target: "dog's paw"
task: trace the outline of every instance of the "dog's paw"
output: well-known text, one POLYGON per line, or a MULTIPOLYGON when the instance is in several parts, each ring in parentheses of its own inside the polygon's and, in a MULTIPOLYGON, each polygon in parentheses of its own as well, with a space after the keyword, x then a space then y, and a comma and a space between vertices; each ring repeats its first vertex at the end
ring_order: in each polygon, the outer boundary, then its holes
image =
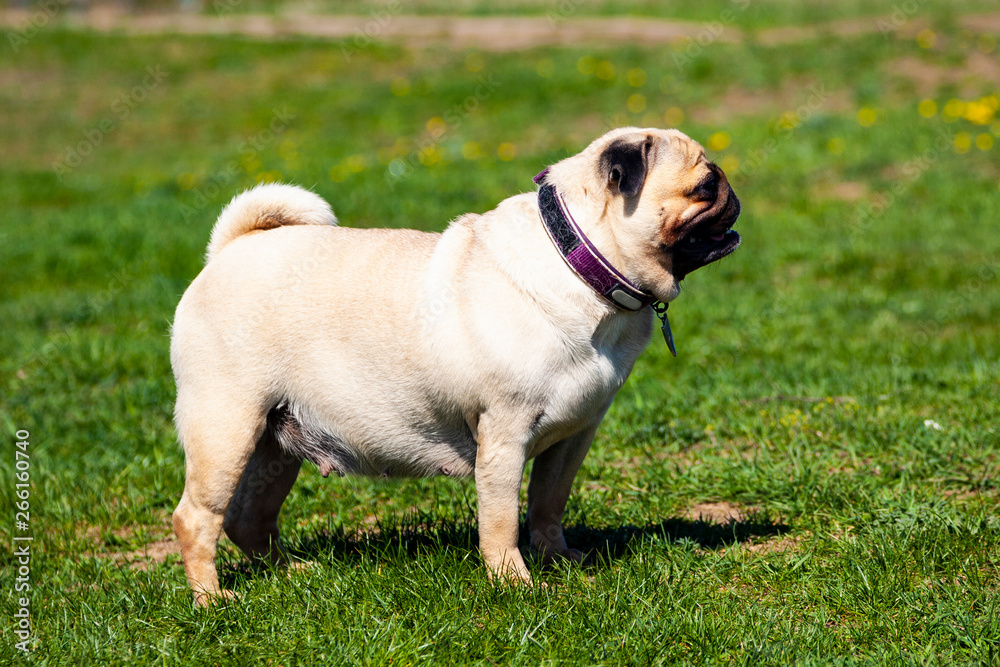
POLYGON ((517 563, 513 560, 498 564, 488 564, 487 569, 488 579, 495 584, 502 585, 518 586, 525 585, 532 585, 532 578, 522 559, 518 559, 517 563))
POLYGON ((199 592, 195 593, 195 603, 198 607, 203 608, 218 604, 223 604, 238 598, 238 593, 228 589, 222 589, 214 592, 199 592))
POLYGON ((586 559, 586 554, 580 550, 568 548, 560 549, 546 549, 540 548, 534 550, 535 558, 539 559, 543 567, 551 567, 560 562, 565 561, 569 561, 575 563, 583 563, 586 559))
POLYGON ((546 553, 542 560, 545 562, 554 562, 560 560, 569 560, 573 562, 580 563, 584 561, 585 555, 582 551, 575 549, 567 548, 554 553, 546 553))
POLYGON ((316 562, 311 560, 297 560, 299 561, 294 561, 287 564, 287 576, 291 577, 299 573, 311 570, 318 567, 316 562))

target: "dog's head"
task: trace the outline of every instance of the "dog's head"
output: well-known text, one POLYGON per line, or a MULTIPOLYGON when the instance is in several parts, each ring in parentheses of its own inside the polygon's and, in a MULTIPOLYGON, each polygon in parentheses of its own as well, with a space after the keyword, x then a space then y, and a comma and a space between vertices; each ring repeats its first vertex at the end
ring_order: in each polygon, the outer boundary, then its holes
POLYGON ((609 257, 627 277, 661 301, 671 301, 679 292, 679 283, 688 274, 733 252, 740 245, 740 235, 731 229, 740 213, 740 204, 722 170, 706 158, 704 148, 678 130, 623 128, 606 133, 581 153, 554 166, 550 182, 560 189, 570 188, 587 209, 585 233, 596 235, 600 247, 611 252, 609 257))

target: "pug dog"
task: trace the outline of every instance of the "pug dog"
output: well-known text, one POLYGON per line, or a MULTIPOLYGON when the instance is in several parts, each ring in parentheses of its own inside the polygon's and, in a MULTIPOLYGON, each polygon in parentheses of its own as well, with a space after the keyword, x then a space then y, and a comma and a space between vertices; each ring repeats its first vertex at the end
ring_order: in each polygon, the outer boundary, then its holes
POLYGON ((186 484, 173 518, 187 577, 198 604, 232 596, 219 585, 215 560, 221 530, 249 557, 278 565, 290 562, 279 538, 277 515, 305 460, 327 475, 427 476, 475 477, 481 553, 491 579, 532 581, 518 546, 520 484, 527 460, 534 459, 528 487, 527 522, 531 550, 545 560, 583 557, 566 543, 561 522, 572 483, 603 416, 650 338, 655 308, 666 326, 665 309, 688 274, 735 251, 741 239, 733 229, 741 207, 722 170, 707 159, 703 147, 679 131, 628 127, 607 132, 581 152, 552 165, 536 178, 538 190, 508 198, 488 213, 461 215, 443 233, 339 227, 329 204, 311 192, 290 185, 266 184, 237 195, 221 214, 211 234, 206 265, 181 298, 172 326, 171 357, 177 388, 175 423, 186 457, 186 484))

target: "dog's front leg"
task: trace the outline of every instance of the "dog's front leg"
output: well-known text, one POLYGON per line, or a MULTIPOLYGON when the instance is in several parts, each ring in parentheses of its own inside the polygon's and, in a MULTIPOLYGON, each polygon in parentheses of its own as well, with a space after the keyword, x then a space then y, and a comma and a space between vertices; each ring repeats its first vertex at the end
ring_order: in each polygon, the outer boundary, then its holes
POLYGON ((505 433, 484 431, 480 423, 475 473, 479 518, 480 548, 491 579, 503 579, 530 583, 531 578, 517 547, 519 515, 519 492, 526 458, 525 447, 520 438, 511 437, 505 433))
POLYGON ((557 558, 567 558, 574 561, 580 561, 584 558, 582 552, 568 548, 563 534, 562 519, 575 476, 589 449, 597 428, 595 426, 555 444, 535 458, 528 487, 528 522, 531 549, 547 563, 557 558))

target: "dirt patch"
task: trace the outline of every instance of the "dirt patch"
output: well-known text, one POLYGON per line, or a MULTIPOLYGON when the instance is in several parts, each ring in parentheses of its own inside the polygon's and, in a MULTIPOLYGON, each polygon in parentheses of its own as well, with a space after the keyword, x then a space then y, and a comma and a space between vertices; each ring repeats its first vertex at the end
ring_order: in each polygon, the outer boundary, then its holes
POLYGON ((799 77, 785 80, 776 88, 749 89, 741 86, 733 86, 717 97, 712 106, 692 107, 689 111, 692 117, 703 123, 718 125, 724 125, 735 116, 772 116, 782 128, 791 129, 817 113, 839 113, 853 108, 852 92, 847 89, 830 90, 822 81, 799 77))
POLYGON ((838 200, 853 203, 867 198, 870 193, 868 185, 862 182, 837 180, 833 173, 819 179, 810 189, 813 197, 823 200, 838 200))
POLYGON ((87 552, 86 555, 102 559, 109 559, 122 566, 137 570, 143 571, 151 569, 157 565, 165 563, 172 556, 180 556, 180 548, 179 543, 174 537, 166 537, 153 541, 141 548, 132 550, 117 550, 104 548, 96 551, 87 552))
MULTIPOLYGON (((634 18, 565 18, 558 16, 505 17, 501 16, 462 17, 450 16, 387 15, 383 17, 299 14, 216 17, 185 13, 133 14, 111 6, 99 6, 85 12, 63 12, 52 21, 66 27, 139 34, 239 34, 261 39, 277 39, 300 36, 347 40, 347 47, 365 48, 372 40, 405 44, 414 47, 443 44, 456 48, 473 48, 491 51, 512 51, 536 47, 580 44, 618 46, 624 43, 646 45, 674 44, 711 37, 711 42, 738 42, 748 39, 748 33, 729 27, 719 30, 700 23, 673 20, 634 18)), ((816 25, 772 28, 755 32, 753 36, 759 43, 770 46, 813 40, 827 35, 842 38, 878 32, 882 21, 891 21, 887 16, 833 21, 816 25)), ((35 12, 27 9, 0 9, 0 25, 19 31, 29 24, 35 12)), ((962 23, 975 30, 1000 30, 1000 14, 962 17, 962 23)), ((909 37, 926 25, 913 19, 898 30, 901 37, 909 37)))
POLYGON ((781 554, 797 549, 803 540, 802 536, 785 536, 789 529, 786 525, 774 524, 776 531, 759 531, 752 516, 756 512, 755 508, 742 507, 729 501, 717 501, 696 504, 689 507, 681 516, 691 521, 707 523, 717 527, 716 530, 732 531, 739 536, 736 543, 728 543, 721 552, 731 548, 744 549, 752 553, 762 555, 781 554))
MULTIPOLYGON (((365 48, 373 40, 423 47, 442 43, 455 48, 475 48, 488 51, 513 51, 542 46, 575 45, 585 44, 618 45, 625 43, 648 45, 670 44, 696 39, 707 29, 701 23, 625 18, 584 18, 559 20, 546 17, 473 17, 396 15, 377 20, 370 16, 288 14, 277 16, 239 16, 215 17, 181 13, 131 14, 112 7, 98 7, 89 11, 69 13, 55 20, 69 27, 138 34, 238 34, 263 39, 276 39, 301 36, 348 40, 348 47, 365 48)), ((18 29, 31 19, 32 13, 26 10, 0 10, 0 24, 18 29)), ((737 31, 725 30, 713 36, 713 41, 732 42, 741 38, 737 31)))
POLYGON ((753 553, 761 555, 782 554, 795 550, 801 545, 802 537, 783 537, 781 538, 745 544, 741 547, 753 553))
POLYGON ((93 555, 99 558, 110 558, 120 565, 141 571, 152 569, 157 565, 165 563, 170 556, 180 556, 179 542, 173 538, 165 538, 153 542, 140 549, 127 552, 115 551, 100 552, 93 555))
POLYGON ((109 559, 120 565, 138 570, 147 570, 166 561, 173 555, 180 555, 179 543, 169 531, 170 522, 169 513, 162 510, 164 521, 156 525, 136 525, 120 526, 109 531, 96 526, 86 526, 81 531, 89 542, 94 543, 94 549, 86 552, 85 555, 103 559, 109 559))
POLYGON ((842 181, 834 184, 829 191, 833 198, 839 199, 850 202, 857 201, 866 198, 868 194, 868 187, 865 183, 853 181, 842 181))
POLYGON ((968 15, 961 17, 960 22, 963 27, 978 33, 1000 33, 1000 13, 988 13, 990 14, 968 15))
POLYGON ((701 521, 716 524, 740 523, 745 521, 747 516, 746 512, 738 506, 727 501, 718 501, 720 502, 699 503, 690 507, 684 512, 683 516, 693 521, 701 521))
MULTIPOLYGON (((767 46, 777 46, 807 41, 826 36, 842 38, 868 34, 880 31, 880 21, 886 21, 886 17, 868 17, 837 20, 817 25, 805 26, 786 26, 761 30, 756 34, 758 43, 767 46)), ((907 23, 902 32, 905 36, 913 33, 926 26, 921 22, 916 20, 907 23)))
POLYGON ((987 54, 976 51, 970 54, 962 66, 950 66, 927 62, 915 56, 905 56, 892 61, 887 67, 889 72, 912 82, 916 93, 922 97, 932 97, 944 86, 955 86, 960 94, 967 96, 981 94, 984 87, 1000 87, 1000 59, 994 54, 987 54))

